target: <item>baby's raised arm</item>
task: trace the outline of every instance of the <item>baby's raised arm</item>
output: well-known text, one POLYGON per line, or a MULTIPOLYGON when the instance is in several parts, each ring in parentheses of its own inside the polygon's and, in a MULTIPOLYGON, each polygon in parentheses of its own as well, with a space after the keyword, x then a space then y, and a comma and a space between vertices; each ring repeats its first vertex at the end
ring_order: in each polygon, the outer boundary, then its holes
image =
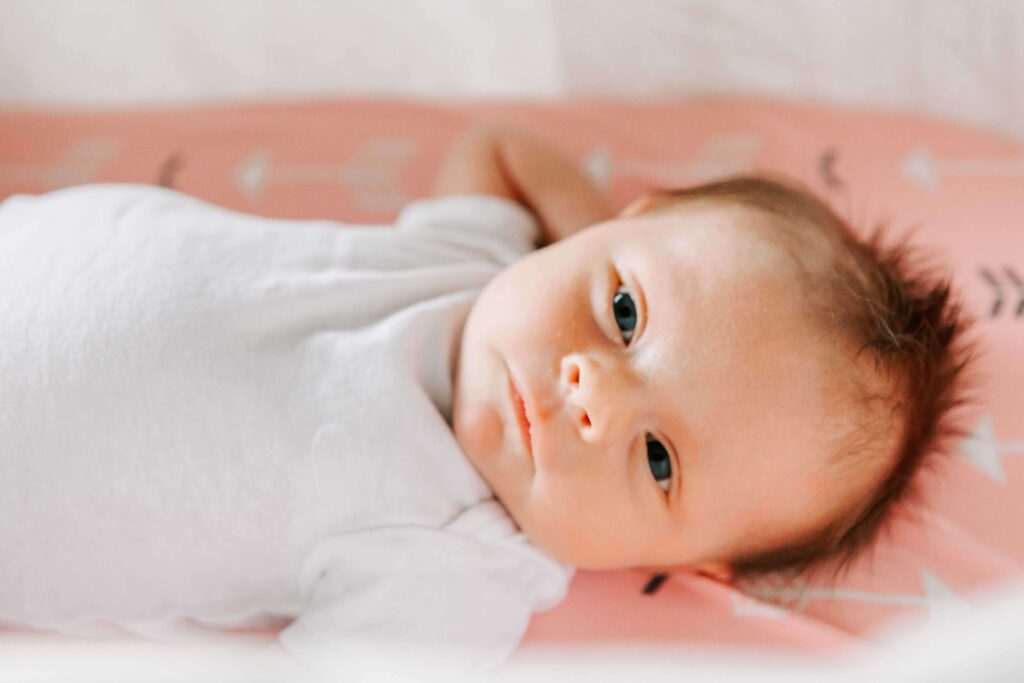
POLYGON ((454 194, 488 194, 519 202, 537 217, 543 233, 542 244, 553 242, 568 236, 587 226, 612 218, 613 212, 604 196, 574 163, 553 147, 520 129, 501 123, 486 123, 475 127, 457 139, 450 149, 443 163, 434 187, 435 196, 454 194))

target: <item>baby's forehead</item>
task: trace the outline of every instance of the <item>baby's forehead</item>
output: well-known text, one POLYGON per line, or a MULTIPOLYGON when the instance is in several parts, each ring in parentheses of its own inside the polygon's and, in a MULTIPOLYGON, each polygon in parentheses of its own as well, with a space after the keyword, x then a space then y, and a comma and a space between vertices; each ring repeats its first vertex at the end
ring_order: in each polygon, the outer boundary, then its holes
POLYGON ((757 377, 770 384, 785 383, 798 365, 821 354, 815 328, 807 322, 803 293, 784 254, 743 229, 699 217, 697 222, 685 227, 667 223, 634 224, 633 235, 645 235, 623 242, 621 253, 627 282, 633 275, 642 297, 652 340, 657 339, 661 367, 674 375, 678 365, 682 373, 693 373, 696 366, 710 383, 716 378, 757 377))
POLYGON ((740 206, 702 203, 688 210, 661 211, 623 219, 613 239, 613 247, 626 259, 632 261, 655 277, 679 288, 691 288, 695 279, 719 289, 726 287, 755 288, 764 287, 766 282, 792 279, 794 265, 781 239, 773 239, 773 226, 760 212, 740 206))

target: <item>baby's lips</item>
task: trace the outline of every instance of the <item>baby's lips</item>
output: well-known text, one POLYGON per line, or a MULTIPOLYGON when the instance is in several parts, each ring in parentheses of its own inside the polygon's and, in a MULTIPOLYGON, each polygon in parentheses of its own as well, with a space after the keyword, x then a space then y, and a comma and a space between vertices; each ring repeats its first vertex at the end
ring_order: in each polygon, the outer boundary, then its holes
POLYGON ((532 456, 533 452, 532 435, 532 426, 526 406, 526 399, 517 385, 518 384, 512 372, 510 370, 508 383, 509 389, 510 403, 512 410, 512 416, 523 441, 527 452, 532 456))

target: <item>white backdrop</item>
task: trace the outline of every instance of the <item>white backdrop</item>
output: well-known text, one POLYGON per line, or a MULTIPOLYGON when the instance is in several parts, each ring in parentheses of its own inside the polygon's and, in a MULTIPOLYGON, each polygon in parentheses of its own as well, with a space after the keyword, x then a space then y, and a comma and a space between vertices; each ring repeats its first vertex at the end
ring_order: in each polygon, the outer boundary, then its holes
POLYGON ((566 96, 644 97, 731 93, 874 105, 934 114, 1024 136, 1024 1, 1009 0, 340 0, 0 0, 0 106, 71 105, 97 106, 219 101, 258 97, 380 96, 556 98, 566 96))

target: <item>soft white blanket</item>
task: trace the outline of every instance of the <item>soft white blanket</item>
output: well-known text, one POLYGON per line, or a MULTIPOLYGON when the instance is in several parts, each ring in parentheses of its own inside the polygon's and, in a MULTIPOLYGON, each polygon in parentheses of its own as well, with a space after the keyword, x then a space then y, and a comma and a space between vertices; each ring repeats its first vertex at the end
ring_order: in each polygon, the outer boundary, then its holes
MULTIPOLYGON (((562 683, 568 679, 600 683, 634 680, 649 683, 756 683, 774 681, 794 683, 886 681, 942 683, 1024 681, 1024 583, 993 590, 968 611, 958 610, 938 614, 926 627, 896 626, 882 641, 880 650, 863 658, 831 660, 779 656, 727 650, 699 651, 649 647, 603 646, 597 649, 533 651, 494 673, 461 679, 438 678, 421 671, 365 679, 377 681, 418 681, 526 683, 562 683)), ((268 637, 228 636, 202 644, 172 647, 143 641, 80 642, 39 635, 0 636, 0 681, 103 681, 113 683, 192 681, 320 683, 328 679, 295 668, 293 663, 268 646, 268 637)))

